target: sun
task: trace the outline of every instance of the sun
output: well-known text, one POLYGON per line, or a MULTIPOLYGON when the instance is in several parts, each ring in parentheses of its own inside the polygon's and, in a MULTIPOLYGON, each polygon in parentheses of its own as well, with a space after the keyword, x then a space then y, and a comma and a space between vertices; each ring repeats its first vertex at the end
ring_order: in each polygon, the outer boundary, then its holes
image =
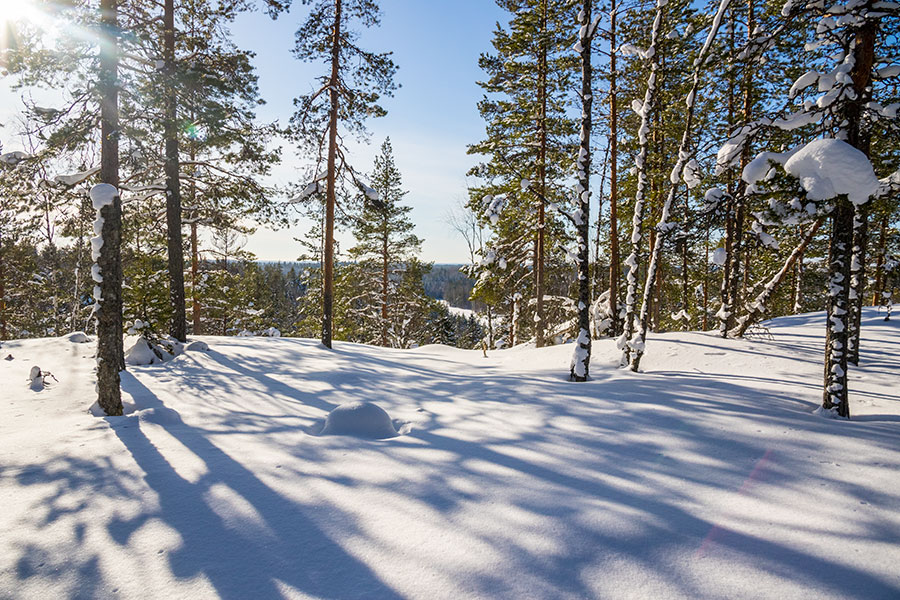
POLYGON ((4 63, 6 52, 16 47, 23 27, 29 27, 36 28, 42 31, 42 36, 46 37, 53 24, 53 19, 38 7, 33 0, 0 0, 0 67, 4 63))
POLYGON ((40 21, 42 16, 39 10, 34 6, 33 2, 26 0, 0 0, 0 27, 7 29, 23 22, 35 22, 40 21))

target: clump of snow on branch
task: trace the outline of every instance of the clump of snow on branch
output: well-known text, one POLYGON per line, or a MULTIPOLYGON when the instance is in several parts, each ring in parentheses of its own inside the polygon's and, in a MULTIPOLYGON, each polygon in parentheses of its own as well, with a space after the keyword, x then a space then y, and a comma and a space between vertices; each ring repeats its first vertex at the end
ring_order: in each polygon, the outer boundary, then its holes
POLYGON ((485 219, 486 217, 490 221, 492 225, 496 225, 498 222, 506 201, 505 196, 501 195, 495 196, 487 195, 482 198, 482 203, 485 219))
POLYGON ((826 200, 845 194, 852 203, 859 205, 868 201, 878 190, 880 183, 875 175, 871 164, 865 154, 844 141, 836 139, 820 139, 809 143, 796 151, 784 164, 785 171, 797 178, 811 200, 826 200))

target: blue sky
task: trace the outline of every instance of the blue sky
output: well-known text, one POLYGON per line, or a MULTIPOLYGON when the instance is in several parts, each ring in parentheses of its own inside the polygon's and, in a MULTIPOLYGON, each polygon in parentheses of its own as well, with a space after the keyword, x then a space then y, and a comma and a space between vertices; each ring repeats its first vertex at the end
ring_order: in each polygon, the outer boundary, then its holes
MULTIPOLYGON (((369 171, 378 148, 385 137, 390 135, 407 194, 406 202, 413 207, 412 216, 418 235, 424 239, 422 259, 439 262, 464 262, 469 260, 464 242, 446 223, 447 212, 466 198, 466 172, 478 159, 466 155, 466 146, 484 136, 484 125, 475 107, 482 94, 476 82, 483 75, 477 65, 479 53, 489 50, 492 31, 497 21, 504 21, 504 14, 492 0, 381 0, 382 26, 363 32, 360 43, 367 51, 393 51, 395 63, 400 67, 395 81, 401 85, 393 98, 384 99, 387 117, 370 120, 371 144, 352 147, 354 167, 362 171, 369 171)), ((297 2, 294 10, 273 22, 265 13, 244 14, 232 28, 237 45, 256 52, 261 94, 268 103, 258 111, 261 119, 286 121, 293 112, 292 99, 315 85, 313 78, 323 73, 324 66, 299 62, 290 54, 294 32, 305 16, 308 9, 297 2)), ((265 260, 291 260, 301 251, 293 238, 307 229, 305 224, 294 229, 278 231, 260 230, 252 236, 246 248, 265 260)), ((285 145, 284 162, 275 172, 274 181, 283 185, 297 180, 306 161, 285 145)))
MULTIPOLYGON (((359 171, 368 172, 383 138, 390 136, 403 181, 417 234, 424 239, 421 259, 438 262, 468 262, 468 254, 463 240, 447 223, 447 213, 467 198, 465 173, 478 159, 466 154, 466 146, 484 136, 484 126, 475 106, 483 94, 475 82, 483 76, 477 65, 479 53, 491 50, 490 37, 497 21, 505 22, 506 17, 492 0, 378 0, 383 13, 381 27, 362 31, 360 46, 371 51, 392 51, 399 70, 395 81, 401 85, 394 97, 383 100, 388 116, 369 121, 371 144, 352 146, 352 162, 359 171)), ((297 0, 294 8, 275 22, 262 12, 242 14, 232 28, 235 44, 255 52, 261 95, 268 103, 257 111, 261 120, 287 122, 293 111, 293 98, 310 90, 326 67, 297 61, 290 52, 297 27, 302 23, 309 9, 297 0)), ((294 239, 309 228, 306 223, 292 229, 275 231, 260 228, 249 240, 246 248, 262 260, 294 260, 302 250, 294 239)), ((298 183, 309 161, 284 144, 283 163, 273 171, 272 184, 298 183)), ((12 118, 21 108, 18 94, 10 93, 7 82, 0 80, 0 123, 14 124, 12 118)), ((0 128, 6 151, 19 148, 9 128, 0 128)), ((54 93, 37 91, 35 97, 52 105, 54 93)), ((347 233, 338 236, 346 249, 352 238, 347 233)))

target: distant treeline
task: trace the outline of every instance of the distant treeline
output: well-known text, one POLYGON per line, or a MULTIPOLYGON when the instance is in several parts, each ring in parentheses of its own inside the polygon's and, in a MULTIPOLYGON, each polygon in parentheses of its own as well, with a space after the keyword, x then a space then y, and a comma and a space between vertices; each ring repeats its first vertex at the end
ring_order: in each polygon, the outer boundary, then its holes
MULTIPOLYGON (((480 309, 480 303, 474 303, 469 300, 475 282, 461 271, 462 264, 433 264, 430 270, 423 275, 423 283, 426 294, 432 298, 448 302, 451 306, 468 309, 473 309, 473 303, 476 310, 480 309)), ((286 274, 293 268, 297 273, 305 269, 318 267, 317 263, 305 261, 257 261, 260 266, 265 266, 271 264, 279 265, 286 274)))

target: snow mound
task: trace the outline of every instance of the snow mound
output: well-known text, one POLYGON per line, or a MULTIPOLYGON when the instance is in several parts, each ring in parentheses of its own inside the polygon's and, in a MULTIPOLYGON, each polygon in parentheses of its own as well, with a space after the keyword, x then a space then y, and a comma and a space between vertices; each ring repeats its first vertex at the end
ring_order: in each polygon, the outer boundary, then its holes
POLYGON ((865 203, 878 190, 879 182, 867 157, 860 151, 842 140, 832 139, 819 139, 807 144, 794 153, 784 164, 785 171, 799 179, 802 187, 806 190, 808 198, 812 200, 828 200, 842 194, 846 194, 851 202, 857 205, 865 203))
POLYGON ((183 350, 190 352, 195 351, 208 351, 209 347, 207 343, 202 341, 197 340, 187 344, 183 350))
POLYGON ((141 410, 137 410, 132 413, 132 416, 136 416, 140 421, 160 425, 176 425, 184 423, 179 412, 171 408, 163 406, 157 406, 141 410))
POLYGON ((62 337, 72 343, 86 343, 91 341, 89 337, 86 333, 80 331, 76 331, 62 337))
POLYGON ((321 435, 346 435, 376 439, 396 437, 398 434, 388 413, 374 403, 360 401, 340 405, 331 411, 327 418, 321 435))
POLYGON ((159 349, 151 345, 149 341, 143 337, 138 337, 133 346, 125 351, 125 360, 126 364, 136 366, 143 366, 157 364, 171 357, 159 349))

